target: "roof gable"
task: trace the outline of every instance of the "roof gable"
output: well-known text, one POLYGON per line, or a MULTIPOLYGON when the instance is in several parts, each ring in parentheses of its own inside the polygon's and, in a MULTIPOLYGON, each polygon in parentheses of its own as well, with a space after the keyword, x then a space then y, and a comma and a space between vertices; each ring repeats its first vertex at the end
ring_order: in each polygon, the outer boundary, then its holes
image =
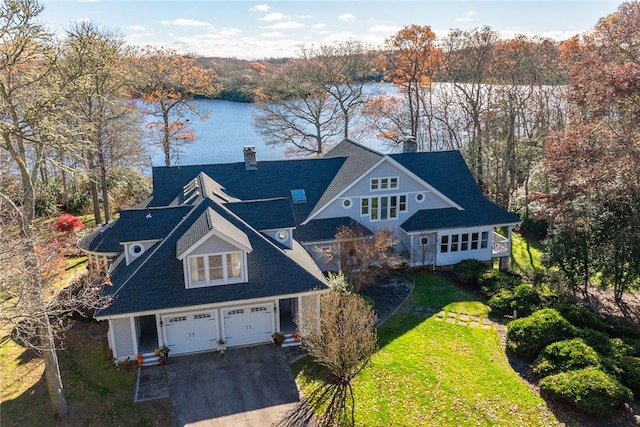
POLYGON ((183 259, 192 251, 204 241, 213 235, 224 240, 233 245, 246 252, 251 252, 252 248, 247 235, 232 224, 211 208, 207 208, 189 228, 178 240, 176 246, 176 255, 178 259, 183 259))

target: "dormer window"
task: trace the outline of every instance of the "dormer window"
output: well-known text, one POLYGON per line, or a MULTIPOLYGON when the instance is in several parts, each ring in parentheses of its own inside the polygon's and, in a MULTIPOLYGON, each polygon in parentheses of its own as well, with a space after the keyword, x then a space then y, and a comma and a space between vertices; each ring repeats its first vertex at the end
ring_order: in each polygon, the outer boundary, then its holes
POLYGON ((205 255, 201 256, 188 256, 189 274, 190 283, 191 287, 243 282, 243 257, 242 252, 232 252, 230 253, 205 255))

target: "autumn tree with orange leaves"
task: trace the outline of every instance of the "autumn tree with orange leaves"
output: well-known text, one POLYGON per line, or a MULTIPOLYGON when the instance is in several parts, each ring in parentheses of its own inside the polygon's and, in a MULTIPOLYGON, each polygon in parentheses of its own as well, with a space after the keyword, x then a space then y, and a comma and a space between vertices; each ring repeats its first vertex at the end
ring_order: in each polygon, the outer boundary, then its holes
POLYGON ((181 55, 170 49, 147 47, 139 51, 132 59, 132 69, 137 79, 135 86, 136 93, 147 107, 144 112, 158 119, 148 123, 152 143, 163 147, 165 166, 170 166, 172 159, 179 158, 181 147, 197 137, 189 125, 189 117, 196 117, 205 121, 208 117, 208 113, 199 109, 198 103, 194 101, 194 96, 213 96, 217 90, 216 75, 213 70, 199 66, 195 58, 185 55, 181 55))
POLYGON ((404 28, 386 41, 386 45, 389 52, 385 66, 385 79, 389 81, 399 89, 400 97, 378 97, 370 103, 367 110, 373 128, 381 131, 380 136, 397 144, 409 136, 415 137, 420 147, 424 145, 424 128, 423 121, 425 114, 425 98, 430 90, 431 84, 437 68, 441 60, 441 51, 435 44, 436 36, 429 26, 412 25, 404 28), (376 112, 389 111, 385 106, 387 102, 403 108, 395 114, 403 114, 405 118, 376 115, 376 112), (394 126, 386 129, 379 121, 383 120, 394 126))
POLYGON ((571 124, 563 131, 552 134, 547 140, 544 160, 550 189, 543 197, 545 212, 554 227, 549 249, 551 263, 559 267, 571 284, 584 287, 595 283, 614 290, 615 299, 621 309, 626 310, 622 297, 626 291, 639 288, 640 280, 640 46, 637 39, 640 32, 640 3, 628 2, 620 5, 616 12, 600 20, 592 33, 586 36, 581 50, 571 49, 577 61, 571 70, 569 91, 572 117, 571 124), (598 280, 594 282, 592 271, 599 273, 598 280))

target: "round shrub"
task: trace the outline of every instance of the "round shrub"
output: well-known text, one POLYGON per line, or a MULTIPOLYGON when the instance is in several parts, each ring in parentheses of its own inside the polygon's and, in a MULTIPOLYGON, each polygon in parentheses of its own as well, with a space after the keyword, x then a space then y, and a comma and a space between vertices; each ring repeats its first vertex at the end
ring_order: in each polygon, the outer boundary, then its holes
POLYGON ((513 309, 517 310, 518 316, 525 316, 530 314, 534 311, 539 308, 541 301, 539 294, 531 285, 525 284, 517 285, 513 291, 514 300, 512 306, 513 309))
POLYGON ((554 342, 574 338, 577 332, 575 328, 555 310, 547 308, 534 312, 531 316, 515 320, 509 323, 507 327, 507 349, 517 356, 526 360, 533 360, 540 352, 545 347, 554 342))
POLYGON ((619 365, 622 370, 622 381, 625 385, 631 389, 636 396, 640 395, 640 358, 634 357, 625 357, 620 361, 619 365))
POLYGON ((511 314, 514 300, 514 295, 512 291, 507 289, 502 289, 489 298, 487 305, 491 308, 492 314, 501 315, 501 316, 511 314))
POLYGON ((611 414, 614 410, 631 401, 633 397, 631 390, 597 368, 590 367, 588 368, 551 375, 543 379, 540 383, 541 390, 548 393, 552 396, 568 402, 580 410, 593 414, 603 416, 611 414))
POLYGON ((582 329, 578 329, 577 335, 581 338, 590 346, 600 354, 604 356, 612 356, 614 353, 613 345, 611 339, 607 334, 588 328, 584 328, 582 329))
POLYGON ((598 331, 608 333, 611 329, 605 320, 604 317, 587 307, 582 305, 566 302, 561 302, 553 307, 566 319, 575 326, 579 328, 589 328, 598 331))
POLYGON ((520 276, 507 272, 496 270, 491 270, 484 273, 478 277, 478 284, 483 292, 487 297, 491 297, 500 290, 505 289, 510 290, 514 290, 516 286, 520 285, 522 283, 522 279, 520 276))
POLYGON ((475 259, 467 259, 461 261, 453 266, 452 271, 458 280, 463 283, 468 284, 476 284, 479 276, 489 269, 486 263, 475 259))
POLYGON ((600 358, 596 351, 588 345, 580 338, 570 339, 553 343, 544 348, 540 355, 532 367, 532 371, 535 377, 539 379, 558 373, 589 367, 598 367, 600 362, 600 358))

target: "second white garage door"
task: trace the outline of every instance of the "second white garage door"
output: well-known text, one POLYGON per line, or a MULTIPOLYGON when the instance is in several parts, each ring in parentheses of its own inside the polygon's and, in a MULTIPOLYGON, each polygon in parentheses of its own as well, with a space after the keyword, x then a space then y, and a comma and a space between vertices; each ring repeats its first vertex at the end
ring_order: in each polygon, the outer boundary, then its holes
POLYGON ((165 329, 167 344, 172 354, 181 354, 208 350, 217 348, 218 330, 215 311, 203 312, 163 316, 163 326, 165 329))
POLYGON ((270 341, 274 331, 273 320, 273 304, 269 303, 264 305, 248 307, 242 307, 223 310, 224 326, 225 336, 228 346, 246 345, 270 341))

